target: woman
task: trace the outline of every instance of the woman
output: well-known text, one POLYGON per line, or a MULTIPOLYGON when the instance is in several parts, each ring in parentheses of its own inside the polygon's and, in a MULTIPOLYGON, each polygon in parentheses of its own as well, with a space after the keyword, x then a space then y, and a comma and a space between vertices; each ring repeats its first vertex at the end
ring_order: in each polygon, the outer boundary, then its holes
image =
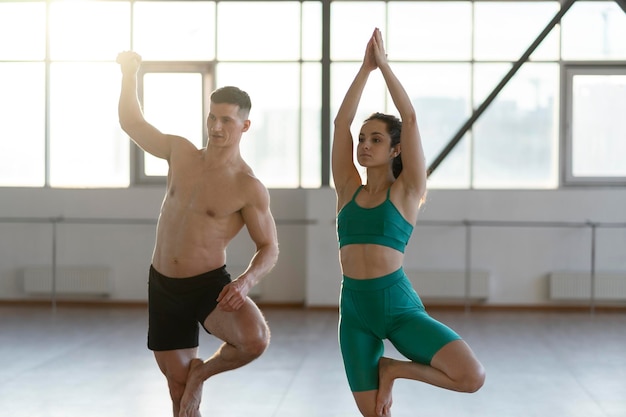
POLYGON ((461 392, 475 392, 484 383, 484 369, 467 344, 451 329, 428 316, 420 299, 411 286, 402 268, 405 248, 417 219, 418 211, 426 192, 426 167, 414 109, 407 94, 388 64, 380 31, 376 29, 368 42, 363 62, 341 105, 335 120, 332 161, 333 176, 337 195, 337 218, 341 265, 343 274, 340 308, 339 338, 347 377, 357 405, 363 416, 390 416, 393 381, 398 378, 410 379, 461 392), (379 68, 401 119, 376 112, 363 123, 358 139, 357 160, 368 172, 365 186, 353 161, 353 142, 350 128, 369 74, 379 68), (387 339, 410 361, 400 361, 383 356, 383 339, 387 339))

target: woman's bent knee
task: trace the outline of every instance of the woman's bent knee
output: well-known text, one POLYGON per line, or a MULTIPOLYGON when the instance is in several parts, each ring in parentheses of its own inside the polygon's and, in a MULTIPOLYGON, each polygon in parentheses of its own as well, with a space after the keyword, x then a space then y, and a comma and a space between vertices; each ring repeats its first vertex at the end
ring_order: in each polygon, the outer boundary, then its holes
POLYGON ((478 391, 483 386, 485 379, 485 371, 483 366, 477 359, 468 345, 462 340, 458 340, 449 343, 441 349, 433 358, 431 362, 431 366, 445 373, 452 381, 450 388, 456 391, 471 393, 478 391))
POLYGON ((459 391, 463 392, 472 393, 476 392, 483 386, 485 379, 485 373, 484 369, 481 365, 480 367, 472 372, 466 374, 460 382, 459 391))

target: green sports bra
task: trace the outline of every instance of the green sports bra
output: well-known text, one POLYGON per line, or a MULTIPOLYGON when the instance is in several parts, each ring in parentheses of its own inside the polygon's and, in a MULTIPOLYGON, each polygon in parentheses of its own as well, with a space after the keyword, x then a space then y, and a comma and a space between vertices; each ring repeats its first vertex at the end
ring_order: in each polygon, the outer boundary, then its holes
POLYGON ((387 192, 387 196, 384 202, 374 208, 363 208, 356 203, 355 198, 364 186, 362 184, 357 190, 350 201, 341 209, 337 216, 337 230, 339 247, 352 244, 377 244, 395 249, 403 253, 412 233, 414 226, 405 219, 394 205, 389 198, 390 188, 387 192))

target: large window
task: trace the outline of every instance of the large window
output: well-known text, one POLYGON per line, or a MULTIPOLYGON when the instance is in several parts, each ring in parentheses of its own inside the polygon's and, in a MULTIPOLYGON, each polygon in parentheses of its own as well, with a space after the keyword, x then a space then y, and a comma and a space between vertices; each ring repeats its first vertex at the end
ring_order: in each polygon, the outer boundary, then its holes
MULTIPOLYGON (((418 115, 427 161, 432 161, 460 130, 462 126, 508 74, 520 58, 560 10, 560 3, 553 1, 502 1, 342 2, 331 3, 331 60, 332 109, 334 113, 362 58, 363 50, 353 46, 365 43, 369 27, 379 26, 383 31, 390 60, 412 99, 418 115)), ((562 69, 568 64, 564 59, 588 61, 592 65, 609 59, 624 68, 626 52, 622 39, 626 38, 626 14, 613 2, 590 2, 578 1, 565 15, 560 25, 555 25, 522 66, 513 75, 478 119, 437 168, 429 180, 430 188, 531 189, 552 189, 565 183, 559 169, 565 167, 560 161, 560 134, 565 125, 559 116, 564 109, 560 102, 563 88, 562 69)), ((581 143, 592 141, 606 152, 597 154, 593 161, 581 151, 574 152, 582 161, 604 167, 604 176, 623 175, 608 166, 623 165, 611 160, 626 154, 617 147, 626 142, 623 129, 616 127, 621 123, 620 90, 614 87, 612 96, 596 97, 612 110, 599 116, 602 107, 595 103, 584 107, 589 120, 614 120, 601 129, 603 146, 589 136, 590 131, 578 128, 578 138, 570 142, 582 149, 581 143)), ((375 77, 366 88, 357 116, 362 119, 373 111, 396 112, 379 77, 375 77)), ((610 81, 616 86, 623 81, 614 77, 610 81)))
POLYGON ((575 184, 626 184, 626 111, 626 67, 583 67, 573 66, 566 69, 566 93, 568 97, 567 104, 565 138, 566 183, 575 184))
MULTIPOLYGON (((418 115, 428 163, 437 157, 561 8, 558 0, 347 1, 297 0, 291 1, 35 0, 0 0, 0 40, 0 63, 0 187, 127 187, 146 182, 164 182, 168 164, 138 150, 119 127, 117 109, 121 73, 114 59, 119 51, 132 49, 143 55, 139 94, 147 120, 162 131, 186 137, 200 147, 206 144, 205 122, 210 92, 219 86, 238 85, 252 97, 251 128, 242 138, 242 154, 262 181, 272 188, 319 187, 327 176, 332 119, 361 62, 366 42, 374 27, 381 28, 392 65, 411 96, 418 115)), ((623 145, 626 141, 623 122, 626 55, 626 13, 613 1, 579 1, 562 18, 437 168, 429 180, 430 188, 481 189, 519 188, 548 189, 570 184, 624 184, 623 145)), ((354 129, 373 111, 396 112, 379 74, 374 73, 364 93, 354 129)))
POLYGON ((8 2, 0 2, 0 71, 0 186, 103 187, 126 187, 130 184, 129 169, 130 162, 128 140, 120 132, 116 111, 119 88, 119 70, 113 62, 118 51, 128 49, 130 44, 130 4, 126 2, 70 2, 40 1, 8 2))
MULTIPOLYGON (((510 69, 559 9, 557 2, 427 2, 399 2, 379 3, 375 6, 390 24, 385 40, 391 60, 395 60, 394 69, 410 95, 418 115, 427 161, 435 158, 510 69)), ((559 59, 558 34, 553 33, 545 40, 522 70, 518 72, 469 132, 461 140, 431 177, 429 186, 435 188, 553 188, 558 185, 558 133, 559 59)), ((395 112, 392 102, 386 96, 380 79, 373 85, 369 85, 360 106, 358 118, 374 111, 395 112)), ((334 112, 357 67, 357 61, 349 69, 347 63, 333 64, 332 79, 334 112)), ((352 3, 335 2, 331 11, 331 28, 337 27, 337 33, 330 32, 337 51, 342 51, 342 19, 350 14, 352 3)), ((361 60, 362 50, 346 47, 344 54, 335 53, 333 60, 361 60)))
POLYGON ((0 186, 103 187, 124 187, 143 182, 163 182, 168 168, 166 162, 145 154, 133 146, 119 127, 117 109, 121 73, 114 61, 120 51, 132 49, 141 54, 144 62, 139 76, 140 98, 147 120, 163 132, 184 136, 200 147, 206 144, 205 120, 210 92, 220 86, 235 85, 247 91, 252 97, 251 128, 242 139, 242 153, 257 175, 270 187, 319 187, 321 183, 321 50, 322 4, 318 1, 219 1, 169 1, 113 0, 70 2, 57 0, 37 1, 0 1, 0 37, 13 42, 0 42, 0 186))

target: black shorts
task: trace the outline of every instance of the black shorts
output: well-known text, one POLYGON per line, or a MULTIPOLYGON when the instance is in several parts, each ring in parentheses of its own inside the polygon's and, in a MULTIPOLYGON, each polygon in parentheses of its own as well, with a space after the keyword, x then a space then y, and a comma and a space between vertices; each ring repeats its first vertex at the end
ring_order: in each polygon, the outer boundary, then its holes
POLYGON ((149 326, 148 331, 148 349, 155 351, 162 351, 197 347, 199 343, 199 324, 203 325, 206 318, 217 306, 217 298, 222 289, 231 282, 231 278, 225 266, 199 275, 187 278, 170 278, 160 274, 151 264, 149 273, 148 294, 149 326))

